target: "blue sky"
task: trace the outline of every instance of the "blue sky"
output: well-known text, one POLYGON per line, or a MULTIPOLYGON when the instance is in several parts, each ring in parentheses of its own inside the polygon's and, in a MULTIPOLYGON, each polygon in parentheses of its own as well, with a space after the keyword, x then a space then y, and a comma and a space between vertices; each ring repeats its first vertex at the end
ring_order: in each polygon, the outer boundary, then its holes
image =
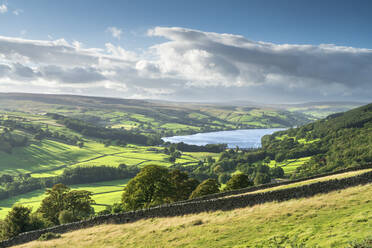
POLYGON ((1 3, 7 3, 10 12, 19 9, 24 11, 17 16, 10 14, 0 16, 0 29, 2 35, 11 36, 19 36, 23 29, 28 33, 24 36, 34 39, 47 39, 49 35, 56 38, 64 38, 70 40, 79 40, 89 45, 98 47, 110 40, 110 36, 104 32, 108 26, 115 26, 123 30, 124 34, 120 44, 135 49, 155 42, 150 39, 146 39, 145 34, 147 29, 157 26, 172 26, 188 28, 220 33, 240 34, 250 39, 278 43, 315 44, 330 43, 340 45, 367 48, 372 48, 372 33, 370 29, 372 22, 372 2, 367 0, 362 1, 358 0, 349 1, 335 0, 322 1, 283 0, 267 0, 263 1, 243 0, 223 0, 183 1, 179 0, 153 1, 138 0, 134 1, 62 1, 38 0, 34 1, 24 0, 8 0, 1 3))
POLYGON ((372 90, 370 79, 372 38, 370 28, 372 21, 372 1, 362 1, 287 1, 283 0, 249 1, 226 0, 202 1, 161 0, 157 1, 94 1, 0 0, 0 36, 4 38, 0 45, 0 75, 3 79, 0 85, 0 91, 18 91, 56 93, 71 93, 138 98, 154 98, 172 100, 217 100, 228 91, 233 100, 245 100, 283 102, 298 102, 312 100, 356 100, 369 101, 372 90), (60 53, 63 46, 75 52, 75 64, 63 60, 66 56, 60 53), (27 48, 46 53, 45 46, 55 48, 47 53, 55 58, 41 58, 27 48), (88 55, 93 59, 89 62, 77 59, 88 55), (104 56, 111 56, 108 60, 102 63, 104 56), (239 58, 238 54, 246 54, 246 58, 239 58), (326 48, 321 44, 334 44, 326 48), (195 35, 202 38, 196 42, 195 35), (223 34, 233 35, 233 39, 223 34), (340 65, 340 59, 346 62, 340 65), (236 53, 235 58, 230 52, 236 53))

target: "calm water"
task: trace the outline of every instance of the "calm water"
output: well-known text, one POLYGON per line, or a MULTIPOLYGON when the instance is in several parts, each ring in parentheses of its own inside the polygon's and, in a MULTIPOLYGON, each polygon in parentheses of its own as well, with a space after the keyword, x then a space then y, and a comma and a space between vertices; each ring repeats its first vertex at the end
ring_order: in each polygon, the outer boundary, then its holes
POLYGON ((174 143, 184 142, 184 143, 196 145, 216 144, 220 144, 222 143, 227 144, 229 148, 234 148, 237 146, 241 148, 257 148, 261 146, 261 138, 265 135, 274 133, 275 131, 286 130, 282 128, 271 128, 269 129, 249 129, 243 130, 223 131, 204 133, 192 134, 194 135, 176 136, 163 138, 164 141, 174 143))

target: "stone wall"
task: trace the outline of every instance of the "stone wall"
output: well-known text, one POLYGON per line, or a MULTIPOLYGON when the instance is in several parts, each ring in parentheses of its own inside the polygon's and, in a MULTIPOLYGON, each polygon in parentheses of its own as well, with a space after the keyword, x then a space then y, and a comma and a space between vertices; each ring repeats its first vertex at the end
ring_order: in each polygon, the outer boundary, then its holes
POLYGON ((204 200, 212 199, 229 196, 246 193, 264 189, 284 185, 300 182, 323 177, 328 176, 340 174, 348 172, 356 171, 364 169, 368 169, 372 168, 372 163, 368 163, 368 164, 361 165, 331 172, 321 174, 309 177, 292 180, 288 180, 277 183, 271 183, 255 186, 240 189, 223 192, 208 195, 200 197, 193 199, 182 201, 183 202, 190 202, 204 200))
POLYGON ((118 224, 137 221, 137 220, 149 218, 180 216, 187 214, 194 214, 204 212, 221 210, 225 211, 274 201, 285 201, 291 199, 306 197, 310 197, 320 193, 325 193, 350 187, 363 184, 372 183, 372 170, 356 176, 342 179, 337 179, 309 184, 301 186, 271 191, 226 197, 222 197, 211 199, 200 199, 187 202, 181 202, 135 211, 117 214, 113 214, 95 217, 87 220, 53 227, 47 229, 37 230, 21 234, 9 240, 0 242, 0 247, 7 247, 32 241, 38 239, 40 235, 47 232, 62 233, 107 223, 113 223, 118 224))

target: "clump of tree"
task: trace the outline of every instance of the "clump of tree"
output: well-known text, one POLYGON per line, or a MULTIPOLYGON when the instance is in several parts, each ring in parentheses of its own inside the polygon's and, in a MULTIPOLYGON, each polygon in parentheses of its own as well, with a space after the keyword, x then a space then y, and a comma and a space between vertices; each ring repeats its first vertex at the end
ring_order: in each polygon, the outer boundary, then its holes
POLYGON ((32 213, 32 208, 27 207, 20 205, 14 205, 8 213, 4 220, 0 222, 0 236, 1 240, 9 239, 23 232, 25 232, 38 229, 45 228, 52 224, 47 220, 37 213, 32 213))
POLYGON ((115 129, 98 126, 88 122, 81 120, 68 117, 58 114, 52 113, 48 113, 47 116, 49 116, 56 120, 60 123, 64 125, 68 128, 84 135, 96 138, 103 139, 106 145, 113 142, 123 145, 129 143, 144 145, 157 145, 162 143, 160 136, 156 135, 148 135, 146 136, 141 134, 126 130, 120 129, 115 129))
MULTIPOLYGON (((3 134, 5 136, 12 136, 3 138, 14 147, 19 146, 26 146, 28 143, 28 137, 18 134, 10 133, 14 130, 20 130, 32 134, 34 139, 39 141, 46 138, 57 140, 61 142, 73 145, 76 145, 80 138, 76 136, 69 136, 59 132, 50 130, 48 127, 42 127, 41 125, 28 123, 24 119, 18 120, 20 119, 0 119, 0 125, 5 126, 3 134)), ((8 152, 7 150, 4 151, 8 152)), ((1 141, 0 144, 1 147, 1 141)))
POLYGON ((204 152, 219 153, 225 151, 227 148, 227 144, 215 144, 197 145, 193 145, 187 144, 183 142, 179 142, 181 143, 174 143, 169 145, 169 149, 178 150, 184 152, 204 152))
POLYGON ((122 204, 123 210, 129 211, 144 208, 148 208, 154 206, 181 200, 187 199, 199 182, 194 179, 188 177, 186 173, 176 170, 171 171, 165 167, 154 165, 148 165, 143 168, 135 177, 130 180, 124 190, 122 197, 122 204))
POLYGON ((47 197, 43 199, 40 207, 38 210, 43 216, 45 218, 50 221, 55 225, 81 220, 95 213, 91 205, 96 202, 91 198, 93 193, 83 190, 72 190, 64 184, 55 184, 52 188, 47 190, 46 193, 47 197))
POLYGON ((25 136, 19 134, 15 134, 8 129, 9 128, 4 128, 2 132, 0 132, 0 151, 2 151, 8 153, 12 153, 13 148, 18 147, 26 146, 28 142, 28 138, 25 136))
POLYGON ((94 210, 92 206, 94 202, 91 197, 93 193, 83 190, 72 190, 68 187, 62 184, 57 184, 46 191, 47 196, 43 200, 40 207, 36 212, 32 212, 32 208, 20 205, 14 205, 3 221, 0 221, 0 239, 3 240, 11 238, 21 233, 48 227, 55 225, 68 223, 84 219, 94 214, 94 210))

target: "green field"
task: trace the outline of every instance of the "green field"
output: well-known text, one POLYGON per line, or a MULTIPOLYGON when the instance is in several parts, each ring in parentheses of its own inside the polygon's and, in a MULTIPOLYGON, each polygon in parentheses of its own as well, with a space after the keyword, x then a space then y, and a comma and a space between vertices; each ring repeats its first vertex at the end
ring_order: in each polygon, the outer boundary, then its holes
POLYGON ((271 167, 273 167, 277 166, 282 167, 286 175, 289 175, 295 171, 297 167, 301 166, 305 163, 311 159, 311 157, 302 157, 304 158, 293 159, 289 159, 285 161, 281 162, 276 162, 275 160, 271 160, 269 164, 267 164, 271 167))
MULTIPOLYGON (((99 211, 104 210, 106 206, 120 201, 124 186, 125 186, 129 179, 119 180, 109 181, 98 183, 83 184, 75 185, 70 185, 69 187, 74 190, 85 190, 89 191, 93 193, 93 199, 97 202, 93 206, 96 212, 99 211)), ((35 210, 40 206, 42 200, 46 197, 45 190, 37 190, 32 192, 12 197, 5 200, 0 200, 0 219, 3 219, 14 204, 20 204, 31 207, 35 210)))
POLYGON ((364 239, 372 235, 372 203, 370 199, 370 193, 372 189, 372 184, 364 185, 324 194, 320 194, 310 198, 297 199, 278 203, 272 202, 230 211, 220 211, 168 218, 155 218, 143 220, 128 224, 116 225, 103 225, 79 230, 63 234, 61 238, 49 241, 36 241, 18 246, 27 248, 38 247, 139 247, 231 247, 235 248, 252 247, 348 247, 349 242, 364 239), (289 246, 295 242, 298 246, 289 246))

